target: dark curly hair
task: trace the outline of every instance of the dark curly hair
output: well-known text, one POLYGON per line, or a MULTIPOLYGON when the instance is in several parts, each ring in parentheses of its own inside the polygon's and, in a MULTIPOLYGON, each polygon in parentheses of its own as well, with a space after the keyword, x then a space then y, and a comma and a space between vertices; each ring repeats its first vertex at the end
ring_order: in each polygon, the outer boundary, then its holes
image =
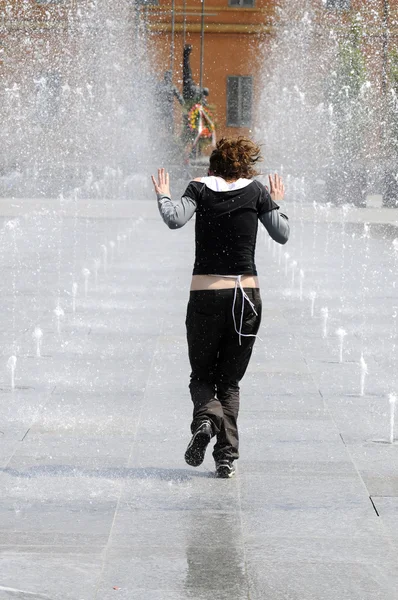
POLYGON ((243 178, 251 178, 259 174, 255 167, 256 163, 263 159, 259 145, 247 138, 242 137, 236 138, 221 138, 217 144, 210 157, 210 171, 213 175, 220 176, 225 179, 229 180, 243 178))

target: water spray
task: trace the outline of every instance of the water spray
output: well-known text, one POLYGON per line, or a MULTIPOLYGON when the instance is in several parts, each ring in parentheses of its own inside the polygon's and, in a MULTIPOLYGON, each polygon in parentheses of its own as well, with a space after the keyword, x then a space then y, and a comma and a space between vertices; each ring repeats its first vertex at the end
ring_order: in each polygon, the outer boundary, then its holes
POLYGON ((101 263, 100 259, 96 258, 93 262, 94 262, 94 271, 95 283, 95 287, 98 288, 98 272, 100 268, 101 264, 101 263))
POLYGON ((295 282, 295 275, 297 267, 297 261, 293 260, 291 264, 292 274, 292 279, 291 284, 293 289, 295 282))
POLYGON ((41 349, 43 334, 42 330, 38 327, 35 327, 33 334, 33 337, 36 341, 36 355, 37 357, 41 357, 41 349))
POLYGON ((101 245, 102 254, 103 262, 104 273, 108 272, 107 271, 107 267, 108 259, 107 260, 108 255, 108 251, 107 246, 103 244, 104 245, 101 245))
POLYGON ((299 297, 301 302, 303 299, 303 290, 304 276, 304 271, 301 269, 300 268, 299 275, 299 297))
POLYGON ((110 249, 111 247, 111 262, 113 263, 115 255, 115 245, 116 245, 114 241, 110 241, 109 244, 110 249))
POLYGON ((56 308, 54 309, 54 313, 56 317, 57 321, 57 333, 60 334, 61 329, 60 325, 61 321, 61 318, 63 318, 65 314, 64 311, 60 305, 58 304, 56 308))
POLYGON ((365 384, 366 376, 368 373, 368 368, 366 362, 365 362, 363 354, 361 355, 360 364, 360 372, 361 370, 360 377, 360 396, 364 396, 365 392, 365 384))
POLYGON ((316 296, 317 298, 317 293, 316 291, 312 291, 310 292, 311 306, 311 317, 314 317, 315 304, 316 296))
POLYGON ((390 414, 390 443, 393 444, 394 442, 394 438, 395 416, 395 410, 397 399, 397 398, 396 394, 391 393, 390 395, 389 393, 390 414))
POLYGON ((290 257, 290 254, 287 252, 286 251, 284 255, 285 259, 285 273, 286 277, 288 273, 288 261, 290 257))
POLYGON ((88 282, 90 275, 91 274, 89 269, 87 268, 83 268, 82 270, 82 274, 84 278, 84 286, 85 298, 87 298, 88 294, 88 282))
POLYGON ((11 374, 11 389, 14 390, 15 388, 15 374, 17 359, 17 357, 13 355, 8 359, 7 363, 7 367, 11 374))
POLYGON ((76 311, 76 298, 77 294, 78 286, 76 282, 73 282, 72 287, 72 311, 74 315, 76 311))
POLYGON ((343 364, 343 356, 344 340, 345 336, 346 338, 347 332, 342 328, 340 328, 336 330, 336 335, 338 336, 339 340, 339 362, 343 364))
POLYGON ((323 307, 321 308, 322 322, 322 336, 323 338, 327 338, 328 334, 328 325, 329 311, 327 307, 323 307))
MULTIPOLYGON (((395 273, 397 272, 398 262, 398 238, 395 238, 392 243, 393 248, 394 252, 395 260, 395 273)), ((393 285, 394 289, 396 284, 396 283, 394 280, 393 285)))

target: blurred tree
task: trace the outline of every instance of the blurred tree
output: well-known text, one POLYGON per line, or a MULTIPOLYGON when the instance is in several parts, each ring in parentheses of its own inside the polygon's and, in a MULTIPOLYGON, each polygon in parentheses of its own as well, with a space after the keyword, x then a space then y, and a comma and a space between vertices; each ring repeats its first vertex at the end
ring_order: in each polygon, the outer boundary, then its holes
POLYGON ((360 205, 365 204, 366 184, 366 169, 365 164, 368 142, 367 131, 369 126, 370 108, 370 91, 371 85, 368 79, 366 64, 362 50, 363 30, 360 18, 355 18, 350 25, 348 32, 338 45, 336 69, 330 75, 327 87, 327 97, 331 122, 332 140, 329 167, 329 195, 331 200, 338 203, 349 202, 360 205))
POLYGON ((388 67, 387 71, 388 75, 386 86, 387 100, 383 144, 384 142, 384 156, 385 158, 382 179, 383 205, 391 207, 398 207, 398 168, 396 164, 398 156, 398 49, 394 47, 388 54, 387 61, 388 67))

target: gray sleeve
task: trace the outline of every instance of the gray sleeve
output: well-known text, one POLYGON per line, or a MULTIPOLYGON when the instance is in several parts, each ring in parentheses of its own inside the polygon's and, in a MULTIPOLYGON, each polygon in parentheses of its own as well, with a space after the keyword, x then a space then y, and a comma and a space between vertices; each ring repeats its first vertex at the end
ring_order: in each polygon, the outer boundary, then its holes
POLYGON ((290 232, 290 227, 288 221, 288 217, 282 213, 278 212, 280 211, 276 209, 265 213, 259 216, 260 221, 264 226, 272 239, 280 244, 284 244, 288 241, 290 232))
POLYGON ((160 194, 157 196, 159 212, 163 220, 170 229, 177 229, 182 227, 191 219, 195 212, 197 207, 196 201, 187 196, 183 196, 180 201, 172 201, 170 197, 160 194))

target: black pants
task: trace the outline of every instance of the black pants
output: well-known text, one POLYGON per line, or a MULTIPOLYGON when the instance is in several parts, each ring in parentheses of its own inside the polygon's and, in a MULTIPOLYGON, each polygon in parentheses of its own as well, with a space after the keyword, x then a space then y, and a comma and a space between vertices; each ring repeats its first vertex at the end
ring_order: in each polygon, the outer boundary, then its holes
MULTIPOLYGON (((214 434, 218 437, 214 447, 213 456, 216 461, 223 459, 236 460, 239 456, 239 441, 237 423, 239 408, 239 383, 245 373, 252 353, 255 337, 242 337, 239 345, 239 336, 235 329, 232 312, 235 289, 191 291, 188 305, 186 321, 189 356, 192 370, 190 384, 190 390, 194 407, 191 427, 192 433, 199 423, 208 418, 212 423, 214 434)), ((255 335, 258 331, 261 320, 261 298, 259 289, 245 288, 245 292, 255 306, 257 317, 247 300, 244 307, 242 333, 255 335)), ((236 294, 235 317, 238 331, 240 328, 242 305, 242 292, 238 289, 236 294)))

